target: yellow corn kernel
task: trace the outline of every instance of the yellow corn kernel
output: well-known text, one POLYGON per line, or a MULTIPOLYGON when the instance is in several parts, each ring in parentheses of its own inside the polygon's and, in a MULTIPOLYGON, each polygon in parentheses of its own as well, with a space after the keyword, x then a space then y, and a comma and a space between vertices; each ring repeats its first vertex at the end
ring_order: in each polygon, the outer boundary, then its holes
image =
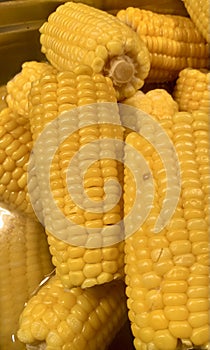
POLYGON ((169 324, 169 330, 170 332, 175 338, 188 339, 190 338, 192 333, 192 329, 188 322, 189 321, 170 321, 169 324))
MULTIPOLYGON (((73 71, 44 73, 33 85, 29 96, 30 104, 29 116, 33 140, 36 141, 47 124, 54 121, 61 113, 71 110, 73 114, 71 119, 67 114, 63 114, 58 123, 58 133, 49 133, 49 144, 41 150, 42 155, 51 152, 51 147, 55 144, 56 150, 50 168, 50 178, 51 190, 54 201, 66 218, 77 225, 70 229, 57 216, 50 204, 45 192, 46 184, 41 175, 48 171, 43 169, 46 162, 44 157, 38 154, 35 160, 37 172, 36 186, 32 187, 32 199, 39 187, 45 222, 49 222, 46 230, 53 260, 57 273, 65 287, 80 286, 84 288, 110 281, 124 276, 123 246, 124 248, 123 234, 120 224, 123 215, 122 204, 122 199, 118 197, 118 184, 113 184, 110 180, 114 180, 119 183, 122 176, 122 167, 116 159, 116 155, 120 154, 121 150, 115 146, 115 140, 123 140, 123 131, 120 125, 120 119, 116 102, 116 94, 110 79, 92 71, 89 66, 79 66, 73 71), (68 175, 68 167, 73 155, 78 156, 72 170, 68 175), (86 170, 82 179, 82 167, 91 158, 94 162, 86 170), (76 132, 63 137, 71 121, 71 127, 75 127, 76 132), (105 102, 113 102, 113 113, 110 114, 110 106, 105 104, 100 108, 95 105, 105 102), (105 195, 105 188, 110 196, 110 202, 106 206, 102 201, 105 195), (112 125, 103 121, 107 116, 111 116, 110 122, 118 121, 119 125, 112 125), (91 147, 89 152, 78 152, 87 145, 91 147), (92 207, 87 209, 86 202, 88 198, 92 200, 92 207), (83 185, 87 198, 80 192, 83 185), (97 229, 98 234, 91 234, 91 229, 97 229), (103 92, 103 97, 97 95, 98 91, 103 92), (106 228, 110 227, 110 233, 106 234, 106 228), (107 138, 111 138, 111 142, 105 143, 107 138), (75 201, 80 199, 81 207, 75 201), (74 197, 68 194, 74 191, 74 197), (113 239, 119 238, 116 244, 113 239), (79 110, 74 107, 83 107, 79 110), (84 124, 91 121, 90 125, 84 124), (84 105, 88 105, 84 111, 84 105), (56 237, 52 233, 56 231, 56 237), (71 93, 67 92, 70 87, 71 93), (93 120, 95 124, 91 126, 93 120), (111 230, 114 223, 113 232, 111 230)), ((28 181, 29 185, 33 178, 28 181)))
POLYGON ((184 4, 192 20, 195 24, 200 33, 201 33, 208 43, 210 42, 210 37, 209 18, 209 4, 208 0, 202 0, 198 2, 196 1, 188 0, 184 0, 184 4))
POLYGON ((149 74, 145 82, 161 82, 173 80, 178 76, 179 71, 187 67, 200 68, 208 68, 208 46, 204 39, 195 26, 191 19, 181 16, 167 15, 155 13, 151 11, 132 7, 129 7, 124 10, 120 10, 117 14, 117 18, 118 18, 133 29, 145 43, 150 53, 151 67, 149 74))
POLYGON ((42 344, 48 349, 59 349, 63 350, 78 347, 81 349, 105 349, 111 342, 120 328, 122 327, 126 319, 126 301, 124 291, 124 284, 122 281, 114 282, 100 286, 96 286, 87 289, 73 288, 66 291, 57 276, 53 276, 40 289, 28 302, 21 315, 17 335, 20 340, 28 346, 35 344, 35 349, 39 349, 42 344))
POLYGON ((41 282, 53 269, 49 252, 45 233, 42 225, 28 217, 14 210, 9 210, 7 206, 1 203, 0 251, 0 278, 1 282, 0 293, 1 302, 0 307, 0 349, 5 350, 15 347, 13 349, 22 349, 23 345, 18 341, 16 335, 19 317, 25 303, 31 296, 41 282))
MULTIPOLYGON (((129 315, 131 326, 135 339, 134 343, 137 350, 159 349, 177 349, 178 341, 183 347, 187 344, 192 347, 198 345, 206 346, 206 325, 210 322, 207 318, 208 302, 209 249, 208 244, 208 203, 207 189, 201 179, 200 174, 201 160, 198 156, 199 142, 205 136, 200 132, 206 129, 206 113, 198 111, 192 113, 178 112, 175 108, 163 120, 160 113, 154 112, 147 94, 139 94, 138 103, 136 103, 137 99, 130 98, 130 104, 147 112, 162 126, 162 121, 168 119, 171 123, 164 124, 165 132, 170 128, 170 136, 174 142, 174 146, 179 159, 181 177, 180 188, 180 197, 177 205, 174 209, 174 213, 166 226, 156 235, 151 231, 158 217, 164 196, 166 192, 159 179, 160 173, 164 180, 163 164, 158 158, 157 153, 152 146, 147 147, 147 143, 143 138, 141 131, 144 127, 143 122, 139 127, 140 135, 133 132, 127 133, 126 143, 135 147, 136 151, 142 154, 151 167, 155 188, 152 207, 144 223, 130 236, 125 239, 125 267, 129 315), (153 283, 149 283, 149 276, 152 276, 153 283), (196 312, 199 316, 196 324, 196 312), (147 332, 151 328, 150 337, 147 332), (200 342, 203 335, 204 342, 200 342), (145 332, 141 332, 141 326, 145 332), (155 278, 157 273, 159 279, 155 278)), ((134 188, 132 195, 136 195, 131 172, 125 169, 124 206, 126 216, 131 211, 133 204, 129 197, 129 187, 134 188)), ((125 235, 136 224, 135 220, 141 212, 136 211, 136 218, 129 222, 125 222, 125 235)), ((150 130, 150 139, 154 145, 158 144, 155 129, 151 125, 150 130)), ((206 153, 209 143, 205 141, 200 148, 200 154, 206 153)), ((146 196, 149 192, 142 193, 141 201, 146 204, 146 196)), ((125 159, 129 159, 129 151, 125 145, 125 159)), ((170 167, 176 172, 176 166, 173 162, 170 167)), ((142 171, 139 167, 137 171, 142 171)))
POLYGON ((32 147, 32 138, 30 130, 29 120, 26 118, 14 112, 9 107, 4 109, 0 113, 0 131, 2 136, 0 148, 1 154, 0 176, 1 186, 4 186, 0 196, 0 199, 10 206, 10 208, 15 208, 20 210, 35 217, 33 213, 33 209, 28 196, 27 179, 27 175, 26 170, 32 147))
POLYGON ((192 332, 191 339, 192 343, 198 346, 203 346, 201 345, 209 342, 209 328, 208 324, 205 325, 201 327, 195 328, 194 328, 192 332))
POLYGON ((157 348, 157 349, 166 350, 175 350, 177 346, 177 339, 170 333, 168 329, 163 329, 165 330, 157 330, 155 333, 153 340, 154 344, 157 348))
POLYGON ((7 92, 6 100, 9 107, 15 112, 25 117, 28 115, 28 102, 29 104, 28 98, 31 86, 34 81, 38 79, 40 75, 48 70, 52 70, 50 64, 43 62, 29 61, 23 63, 22 66, 21 71, 17 74, 8 82, 6 86, 7 92))
POLYGON ((189 324, 192 326, 190 327, 196 328, 204 326, 209 323, 209 318, 208 311, 202 311, 200 312, 190 313, 188 320, 189 324))
POLYGON ((190 112, 198 110, 202 111, 209 114, 210 106, 209 90, 210 78, 210 73, 206 70, 199 69, 185 68, 179 72, 179 75, 174 88, 173 95, 179 106, 180 111, 185 111, 190 112))
POLYGON ((156 119, 159 120, 161 119, 163 124, 167 119, 169 122, 169 126, 170 124, 170 115, 173 113, 178 112, 178 106, 171 96, 166 90, 162 89, 156 89, 148 91, 145 95, 140 91, 136 92, 133 96, 124 100, 123 103, 124 103, 139 109, 151 115, 156 119))
POLYGON ((132 95, 142 86, 147 75, 148 75, 150 66, 149 53, 143 41, 129 28, 123 23, 117 20, 116 17, 106 12, 81 3, 69 2, 58 7, 56 11, 51 14, 46 22, 41 26, 40 31, 41 35, 40 40, 42 47, 42 51, 53 66, 60 70, 73 70, 77 64, 84 64, 89 66, 97 73, 102 73, 112 79, 117 93, 117 98, 121 100, 132 95), (93 24, 90 20, 90 16, 95 19, 93 24))

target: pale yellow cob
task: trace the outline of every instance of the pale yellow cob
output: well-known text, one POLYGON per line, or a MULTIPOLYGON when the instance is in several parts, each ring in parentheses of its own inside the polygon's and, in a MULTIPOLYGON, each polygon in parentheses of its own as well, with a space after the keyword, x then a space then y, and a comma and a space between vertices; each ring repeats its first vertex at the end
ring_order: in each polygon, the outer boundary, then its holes
POLYGON ((129 7, 124 10, 120 10, 117 14, 117 18, 132 28, 146 44, 150 54, 151 68, 148 76, 146 80, 148 82, 161 82, 173 80, 178 76, 179 71, 187 67, 200 68, 204 68, 208 67, 209 61, 209 56, 208 45, 190 19, 186 17, 160 14, 154 12, 132 7, 129 7))
POLYGON ((0 87, 0 111, 6 107, 7 107, 6 99, 7 91, 6 87, 7 86, 3 85, 1 86, 0 87))
POLYGON ((201 33, 208 43, 210 43, 210 29, 209 20, 210 12, 209 1, 207 0, 183 0, 185 6, 192 20, 195 24, 200 33, 201 33))
POLYGON ((16 334, 18 327, 19 318, 25 303, 32 295, 41 282, 53 269, 51 262, 51 258, 48 247, 46 236, 43 227, 37 222, 13 210, 9 210, 6 205, 1 203, 0 212, 1 219, 0 224, 0 314, 0 350, 22 350, 26 348, 18 340, 16 334))
POLYGON ((173 114, 178 111, 178 105, 177 103, 167 91, 163 89, 154 89, 149 91, 145 94, 141 91, 136 92, 133 96, 129 98, 124 100, 123 103, 132 106, 141 110, 157 118, 157 120, 162 119, 166 119, 170 120, 171 118, 171 114, 173 114))
POLYGON ((32 139, 29 122, 29 119, 16 113, 8 107, 0 111, 0 135, 1 139, 0 144, 0 200, 3 201, 11 207, 9 208, 15 208, 23 212, 34 216, 34 212, 29 198, 27 186, 27 167, 32 147, 32 139))
MULTIPOLYGON (((149 137, 156 149, 142 136, 134 132, 129 134, 126 139, 125 156, 125 162, 130 159, 128 145, 133 146, 138 152, 142 154, 150 166, 155 190, 151 212, 141 227, 132 235, 125 240, 125 267, 129 315, 132 331, 135 338, 134 345, 137 350, 174 350, 180 348, 191 349, 195 347, 209 349, 209 334, 208 277, 209 271, 208 228, 209 182, 210 178, 207 151, 209 147, 207 139, 208 129, 207 114, 198 111, 192 114, 185 112, 175 112, 174 107, 166 117, 160 111, 160 117, 157 116, 157 111, 163 104, 158 105, 158 100, 153 92, 153 103, 154 109, 149 110, 152 116, 164 129, 172 139, 178 157, 181 174, 181 192, 178 204, 174 208, 174 214, 165 227, 156 235, 153 230, 161 209, 167 188, 166 176, 161 158, 161 151, 167 158, 167 167, 173 171, 169 174, 171 180, 173 175, 174 193, 179 182, 179 171, 172 150, 165 148, 155 128, 150 127, 149 137), (156 150, 160 152, 159 156, 156 150)), ((134 203, 135 192, 134 179, 130 171, 126 167, 124 191, 125 214, 129 213, 134 203)), ((147 110, 147 94, 139 100, 138 109, 147 110)), ((143 210, 148 204, 148 193, 146 189, 142 196, 143 210)), ((125 234, 130 231, 130 225, 135 225, 135 221, 125 224, 125 234)), ((173 205, 174 199, 171 195, 168 210, 173 205)), ((145 177, 145 188, 149 177, 145 177)), ((144 129, 144 124, 142 124, 140 131, 144 129)), ((164 214, 161 221, 164 225, 164 214)))
POLYGON ((191 112, 196 110, 200 110, 209 114, 210 110, 210 73, 206 70, 197 70, 199 69, 186 68, 180 72, 173 92, 174 99, 176 100, 179 106, 180 111, 184 111, 191 112))
POLYGON ((113 282, 100 286, 96 286, 87 289, 75 288, 66 291, 58 278, 55 276, 48 281, 46 285, 42 286, 38 293, 29 300, 20 318, 19 329, 17 333, 18 338, 24 343, 34 345, 33 350, 98 350, 105 350, 112 341, 117 333, 126 321, 127 315, 126 300, 124 290, 124 283, 121 281, 113 282))
POLYGON ((89 287, 96 284, 102 284, 117 278, 122 278, 124 274, 123 233, 120 221, 123 215, 122 198, 115 204, 119 181, 122 176, 123 169, 115 159, 117 154, 119 156, 122 150, 115 148, 115 140, 122 140, 123 136, 117 104, 112 108, 110 103, 100 107, 95 105, 105 102, 116 103, 116 95, 110 79, 99 74, 93 73, 90 67, 80 66, 73 71, 45 74, 36 82, 34 82, 30 95, 30 111, 29 116, 33 138, 37 140, 46 125, 53 121, 61 112, 72 110, 72 114, 63 114, 63 119, 58 120, 55 128, 51 128, 47 135, 50 144, 40 144, 38 152, 35 156, 35 166, 37 178, 35 182, 33 176, 29 180, 29 190, 32 197, 36 196, 37 186, 40 192, 40 206, 35 203, 36 212, 43 216, 43 221, 45 225, 51 252, 58 276, 65 287, 69 288, 73 286, 89 287), (87 169, 83 182, 81 171, 82 161, 89 160, 89 154, 85 154, 79 159, 72 171, 72 192, 75 188, 75 195, 82 200, 82 209, 69 194, 65 178, 69 163, 73 154, 88 143, 95 141, 104 142, 108 136, 112 141, 101 149, 100 143, 92 148, 91 155, 99 159, 87 169), (49 201, 46 191, 47 181, 42 178, 47 171, 46 162, 49 157, 53 143, 57 150, 51 164, 50 176, 51 192, 54 199, 49 201), (91 209, 85 209, 86 201, 78 189, 80 182, 95 207, 99 209, 98 214, 91 209), (76 227, 69 229, 68 225, 58 218, 54 206, 54 202, 67 219, 72 220, 76 227), (107 210, 101 203, 105 196, 104 185, 107 186, 108 194, 113 208, 107 210), (68 130, 65 141, 59 147, 59 143, 69 125, 76 128, 76 132, 69 137, 68 130), (84 122, 94 120, 96 124, 83 127, 84 122), (114 179, 118 183, 109 185, 108 179, 114 179), (97 230, 97 234, 89 233, 93 228, 97 230), (112 233, 106 231, 114 225, 112 233), (88 104, 87 110, 79 108, 88 104), (104 124, 105 120, 109 120, 108 125, 104 124), (110 125, 116 122, 120 125, 110 125))
POLYGON ((30 91, 31 85, 35 80, 39 78, 40 74, 41 74, 51 68, 50 64, 43 62, 31 61, 27 61, 22 64, 21 71, 17 74, 6 84, 7 92, 6 100, 9 107, 15 112, 21 115, 26 117, 28 114, 28 96, 30 91))
POLYGON ((144 80, 148 75, 150 66, 149 53, 143 41, 127 26, 121 22, 114 16, 106 12, 81 3, 75 3, 70 1, 58 7, 49 17, 40 29, 41 36, 40 40, 42 47, 42 51, 46 56, 50 63, 59 70, 70 70, 79 64, 85 64, 91 67, 94 72, 103 74, 111 78, 117 92, 117 97, 120 101, 125 97, 129 97, 138 89, 142 87, 144 80))

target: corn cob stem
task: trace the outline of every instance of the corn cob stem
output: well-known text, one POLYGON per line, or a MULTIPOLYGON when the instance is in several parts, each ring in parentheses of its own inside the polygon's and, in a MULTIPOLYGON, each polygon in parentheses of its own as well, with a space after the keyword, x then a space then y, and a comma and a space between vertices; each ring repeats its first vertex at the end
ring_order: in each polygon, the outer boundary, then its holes
POLYGON ((125 55, 124 57, 115 58, 110 61, 110 64, 109 75, 113 80, 115 85, 126 83, 127 83, 133 78, 134 74, 134 66, 131 60, 128 56, 125 55))

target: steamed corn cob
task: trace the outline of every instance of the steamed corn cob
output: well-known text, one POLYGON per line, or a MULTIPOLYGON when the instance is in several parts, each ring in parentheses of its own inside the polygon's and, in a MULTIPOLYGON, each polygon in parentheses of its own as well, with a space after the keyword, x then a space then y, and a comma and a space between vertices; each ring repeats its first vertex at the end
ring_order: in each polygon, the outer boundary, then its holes
MULTIPOLYGON (((172 171, 168 176, 173 177, 174 189, 178 184, 179 174, 177 164, 170 149, 165 149, 161 138, 155 134, 155 128, 150 128, 149 138, 155 145, 156 149, 140 135, 134 132, 129 134, 126 139, 126 146, 131 145, 144 156, 151 169, 155 188, 152 208, 147 219, 135 233, 126 239, 125 246, 125 266, 129 315, 132 331, 135 337, 134 344, 137 350, 153 349, 158 350, 175 350, 181 342, 186 350, 197 346, 203 349, 209 349, 208 277, 209 271, 208 228, 209 182, 209 162, 207 154, 209 146, 207 141, 208 127, 207 114, 197 111, 192 114, 185 112, 176 112, 172 109, 170 115, 157 117, 157 109, 161 109, 162 103, 158 106, 158 101, 153 95, 153 105, 158 108, 150 111, 151 115, 164 129, 172 139, 178 156, 181 173, 181 194, 173 215, 168 224, 159 233, 155 234, 153 228, 161 209, 166 192, 166 176, 161 159, 161 152, 168 156, 167 164, 172 171), (205 141, 201 140, 205 134, 205 141)), ((131 172, 126 168, 124 189, 125 215, 132 209, 135 188, 131 172)), ((147 111, 147 94, 139 100, 138 108, 147 111)), ((145 208, 148 202, 148 194, 146 190, 142 195, 142 203, 145 208)), ((129 158, 129 151, 125 146, 125 160, 129 158)), ((125 227, 125 236, 129 230, 129 222, 125 227)), ((173 205, 173 196, 171 196, 169 206, 173 205)), ((145 177, 145 188, 147 188, 146 179, 145 177)))
POLYGON ((34 217, 34 212, 30 200, 27 187, 27 167, 32 147, 32 138, 30 129, 29 120, 23 116, 20 116, 8 107, 0 111, 0 134, 1 138, 0 143, 0 200, 7 204, 12 208, 15 208, 34 217))
POLYGON ((93 73, 90 67, 84 66, 78 66, 75 71, 57 72, 45 75, 33 84, 30 95, 30 101, 29 116, 33 138, 35 142, 46 126, 60 115, 63 119, 57 119, 57 123, 47 134, 50 142, 46 144, 40 143, 37 155, 34 150, 35 157, 36 181, 32 177, 29 181, 29 190, 32 196, 36 196, 37 187, 39 188, 41 209, 35 202, 36 212, 41 211, 48 236, 48 240, 58 276, 65 287, 69 288, 73 286, 89 287, 96 284, 101 284, 123 276, 124 263, 123 258, 123 233, 121 221, 123 214, 122 199, 116 202, 118 191, 118 182, 123 175, 123 169, 114 158, 123 150, 115 147, 115 140, 123 140, 123 133, 120 125, 110 125, 116 122, 121 123, 116 102, 116 95, 110 79, 99 74, 93 73), (90 153, 81 154, 78 159, 70 175, 71 189, 76 197, 81 201, 82 207, 78 206, 73 197, 69 194, 66 179, 69 162, 74 154, 87 144, 98 141, 97 145, 93 144, 90 153), (46 191, 47 182, 42 177, 47 173, 46 162, 54 144, 56 152, 52 160, 50 171, 50 181, 53 200, 49 200, 46 191), (72 221, 76 226, 72 228, 57 217, 54 202, 67 220, 72 221), (82 172, 82 165, 92 158, 97 160, 86 170, 83 183, 82 172), (81 193, 80 184, 83 186, 89 198, 93 201, 90 209, 85 207, 86 197, 81 193), (107 186, 108 195, 110 199, 111 209, 101 202, 105 197, 104 186, 107 186), (99 102, 113 102, 114 108, 109 104, 97 106, 99 102), (68 129, 69 125, 76 130, 70 137, 68 129), (111 137, 110 143, 102 147, 102 142, 111 137), (93 212, 95 205, 100 212, 93 212), (61 114, 63 112, 71 110, 70 114, 61 114), (116 180, 114 184, 107 181, 111 179, 116 180), (95 125, 90 125, 90 121, 94 121, 95 125), (92 229, 96 229, 96 233, 91 233, 92 229), (113 231, 108 230, 114 225, 113 231), (59 144, 62 139, 66 141, 59 144))
POLYGON ((138 89, 142 87, 144 80, 147 76, 150 68, 149 53, 146 46, 138 36, 127 26, 121 22, 114 16, 103 11, 86 5, 81 3, 68 2, 63 5, 59 6, 56 11, 49 16, 48 21, 44 23, 40 29, 41 36, 40 40, 42 47, 42 51, 46 56, 50 63, 59 70, 70 70, 79 64, 85 64, 89 66, 97 73, 102 73, 112 79, 117 92, 117 98, 121 100, 125 97, 129 97, 138 89))
POLYGON ((7 90, 7 94, 6 99, 8 106, 15 112, 25 117, 28 115, 28 96, 30 91, 31 85, 35 80, 39 78, 40 74, 41 74, 52 68, 49 63, 33 61, 23 62, 21 71, 17 74, 8 82, 6 86, 7 90))
POLYGON ((210 110, 210 73, 206 70, 201 70, 186 68, 180 72, 173 92, 174 99, 176 100, 179 106, 180 111, 184 111, 191 112, 195 110, 200 110, 209 114, 210 110))
POLYGON ((145 94, 141 91, 136 92, 133 96, 129 98, 124 100, 123 103, 132 106, 145 112, 151 115, 157 119, 157 120, 161 119, 170 120, 171 118, 171 114, 173 114, 178 111, 178 107, 177 103, 167 91, 163 89, 154 89, 149 91, 145 94))
POLYGON ((24 348, 18 340, 16 335, 19 317, 25 303, 32 295, 32 294, 44 277, 52 271, 51 257, 49 251, 46 236, 44 230, 40 224, 25 216, 15 211, 10 211, 5 205, 1 203, 0 212, 1 217, 0 234, 0 335, 0 350, 19 350, 24 348))
POLYGON ((18 337, 23 343, 35 345, 33 349, 58 350, 99 350, 106 349, 125 322, 127 317, 126 301, 124 290, 124 283, 121 281, 113 282, 100 286, 96 286, 84 290, 78 287, 67 291, 63 288, 62 284, 58 278, 55 276, 49 280, 27 304, 20 318, 20 323, 18 333, 18 337))
POLYGON ((0 113, 1 111, 1 110, 7 107, 6 99, 7 91, 6 86, 4 85, 2 86, 0 86, 0 113))
POLYGON ((117 18, 132 28, 146 44, 150 54, 151 68, 148 76, 146 80, 148 82, 161 82, 173 80, 178 76, 179 71, 187 67, 200 68, 208 67, 208 46, 207 44, 190 19, 185 17, 169 15, 158 14, 151 11, 143 10, 138 8, 128 7, 126 10, 120 10, 117 14, 117 18))
POLYGON ((210 34, 209 15, 210 14, 209 1, 207 0, 198 0, 200 1, 192 0, 183 0, 185 6, 192 20, 195 24, 200 33, 201 33, 208 43, 210 43, 210 34))

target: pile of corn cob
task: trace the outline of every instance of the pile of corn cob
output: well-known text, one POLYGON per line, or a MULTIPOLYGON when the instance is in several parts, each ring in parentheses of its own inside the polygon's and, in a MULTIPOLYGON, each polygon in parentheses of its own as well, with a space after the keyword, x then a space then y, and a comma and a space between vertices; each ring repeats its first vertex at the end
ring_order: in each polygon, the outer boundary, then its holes
MULTIPOLYGON (((209 279, 209 253, 208 246, 209 164, 208 115, 210 111, 208 57, 209 29, 208 0, 199 1, 199 9, 194 0, 183 0, 190 17, 170 15, 129 7, 113 15, 81 3, 67 2, 59 7, 40 28, 40 43, 47 62, 25 62, 20 72, 0 90, 0 155, 1 247, 0 255, 1 263, 0 346, 1 350, 41 349, 52 350, 106 350, 128 317, 133 336, 133 345, 136 350, 210 349, 209 338, 208 289, 209 279), (113 203, 118 187, 106 180, 118 180, 124 192, 112 209, 91 212, 78 207, 68 193, 66 178, 69 161, 80 148, 94 141, 100 141, 92 151, 99 159, 86 170, 83 185, 88 196, 98 207, 105 197, 104 186, 112 193, 113 203), (133 208, 138 189, 130 169, 116 160, 119 152, 123 153, 125 165, 128 159, 136 168, 136 159, 130 154, 130 146, 143 156, 152 172, 154 192, 149 214, 143 224, 131 235, 134 223, 125 220, 123 226, 119 224, 133 208), (67 227, 62 227, 63 240, 52 233, 50 224, 60 230, 60 224, 46 195, 43 170, 52 145, 60 145, 51 163, 50 181, 53 200, 65 216, 77 225, 73 243, 66 242, 67 227), (135 107, 151 116, 151 124, 144 117, 135 132, 121 124, 122 116, 117 102, 129 108, 135 107), (49 139, 35 158, 33 177, 27 180, 30 152, 47 125, 57 120, 56 129, 48 134, 49 139), (107 138, 125 142, 125 148, 120 150, 112 143, 112 160, 102 146, 107 138), (78 130, 62 143, 64 130, 70 122, 68 115, 72 115, 71 124, 78 130), (173 205, 178 187, 181 191, 169 223, 164 224, 165 217, 173 205), (171 177, 170 197, 163 213, 164 199, 168 192, 167 175, 171 177), (170 138, 179 161, 164 142, 164 134, 170 138), (160 217, 164 226, 158 234, 154 233, 155 222, 160 217), (110 236, 103 233, 112 226, 118 227, 110 236), (90 115, 95 124, 86 125, 85 121, 90 115), (100 231, 98 238, 90 233, 92 228, 100 231), (38 221, 36 215, 43 218, 45 230, 38 221), (163 157, 171 174, 164 169, 163 157), (95 104, 102 104, 104 108, 95 108, 95 104), (119 238, 114 245, 112 235, 119 238), (63 112, 64 118, 56 119, 63 112), (106 121, 107 113, 112 116, 106 121), (31 193, 35 202, 31 203, 31 193), (107 109, 104 102, 110 103, 107 109)), ((150 182, 141 169, 135 169, 144 179, 145 187, 141 201, 146 209, 150 202, 150 182)), ((74 189, 80 187, 82 164, 86 158, 80 158, 72 176, 74 189)))

